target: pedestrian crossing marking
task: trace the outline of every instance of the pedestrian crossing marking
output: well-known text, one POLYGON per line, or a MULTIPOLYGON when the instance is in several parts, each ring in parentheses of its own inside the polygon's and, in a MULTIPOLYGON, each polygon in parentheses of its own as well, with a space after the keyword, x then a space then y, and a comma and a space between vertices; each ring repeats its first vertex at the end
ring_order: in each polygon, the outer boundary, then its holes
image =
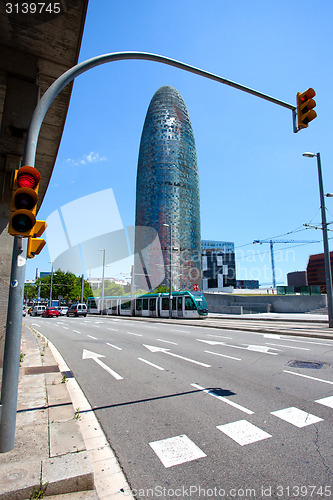
POLYGON ((207 456, 196 444, 185 435, 181 435, 169 438, 149 443, 149 444, 155 452, 165 467, 167 468, 187 462, 199 459, 207 456))
POLYGON ((311 414, 299 409, 295 407, 291 407, 283 409, 276 411, 270 413, 276 416, 281 419, 286 421, 300 428, 322 421, 323 419, 311 414))
POLYGON ((217 426, 217 428, 228 436, 242 446, 246 445, 262 440, 272 437, 270 434, 264 431, 253 424, 245 420, 240 420, 235 422, 234 422, 217 426))
POLYGON ((317 403, 327 406, 331 408, 333 408, 333 396, 329 396, 329 397, 322 398, 315 401, 317 403))

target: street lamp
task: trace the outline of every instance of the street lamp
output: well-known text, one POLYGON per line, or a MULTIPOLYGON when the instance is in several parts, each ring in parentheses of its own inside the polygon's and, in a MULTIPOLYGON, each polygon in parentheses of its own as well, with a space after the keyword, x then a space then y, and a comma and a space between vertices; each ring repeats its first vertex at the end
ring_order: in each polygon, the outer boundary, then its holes
POLYGON ((163 226, 168 227, 169 227, 170 237, 170 253, 169 272, 169 318, 172 318, 172 228, 171 224, 164 223, 163 226))
POLYGON ((333 328, 333 308, 332 277, 330 257, 328 241, 326 213, 323 184, 321 164, 320 153, 315 154, 310 152, 304 152, 303 156, 311 158, 316 157, 317 159, 318 174, 319 186, 321 209, 322 226, 323 236, 324 257, 325 269, 325 273, 327 296, 328 312, 329 328, 333 328))
POLYGON ((103 260, 102 277, 102 288, 101 305, 101 314, 103 314, 104 306, 104 279, 105 261, 105 249, 100 249, 98 250, 103 252, 103 260))

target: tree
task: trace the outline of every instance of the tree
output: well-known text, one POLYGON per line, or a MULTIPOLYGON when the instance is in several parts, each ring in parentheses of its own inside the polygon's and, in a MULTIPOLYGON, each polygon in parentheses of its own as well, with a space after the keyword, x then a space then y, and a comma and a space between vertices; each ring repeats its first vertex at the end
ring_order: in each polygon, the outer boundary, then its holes
MULTIPOLYGON (((104 296, 120 296, 124 295, 124 290, 122 286, 111 281, 107 280, 106 280, 104 284, 104 296)), ((98 288, 93 293, 95 297, 101 297, 102 293, 102 287, 98 288)))
MULTIPOLYGON (((68 302, 75 302, 81 300, 81 278, 70 272, 64 272, 59 269, 53 273, 52 288, 52 300, 57 299, 61 297, 68 302)), ((51 274, 43 278, 36 281, 37 289, 40 284, 41 290, 41 298, 50 299, 51 274)), ((93 293, 88 282, 84 281, 84 287, 83 300, 86 301, 89 296, 93 295, 93 293)))

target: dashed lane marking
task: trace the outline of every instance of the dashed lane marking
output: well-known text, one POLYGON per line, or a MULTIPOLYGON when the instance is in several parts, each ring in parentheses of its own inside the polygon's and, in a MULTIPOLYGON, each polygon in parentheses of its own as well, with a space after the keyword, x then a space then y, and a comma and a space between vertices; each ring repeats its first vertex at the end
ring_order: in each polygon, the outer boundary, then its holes
POLYGON ((155 340, 170 344, 174 345, 178 345, 177 343, 170 341, 165 340, 163 339, 159 339, 159 338, 155 340))
POLYGON ((287 373, 298 376, 305 378, 311 379, 312 380, 321 382, 333 385, 333 382, 331 381, 326 380, 318 378, 303 374, 295 372, 294 372, 287 370, 283 370, 283 373, 287 373))
POLYGON ((193 383, 195 384, 191 384, 191 386, 196 388, 224 402, 250 415, 255 413, 253 411, 246 408, 228 399, 213 392, 213 391, 200 386, 200 385, 193 383))
POLYGON ((241 361, 241 358, 239 358, 231 356, 225 355, 223 354, 210 351, 205 351, 203 352, 215 355, 222 357, 225 357, 230 359, 237 360, 241 361))
POLYGON ((149 361, 142 358, 138 358, 138 360, 139 360, 159 370, 164 371, 165 369, 149 361))
POLYGON ((106 343, 106 345, 107 345, 114 348, 118 350, 122 350, 123 349, 110 343, 106 343))

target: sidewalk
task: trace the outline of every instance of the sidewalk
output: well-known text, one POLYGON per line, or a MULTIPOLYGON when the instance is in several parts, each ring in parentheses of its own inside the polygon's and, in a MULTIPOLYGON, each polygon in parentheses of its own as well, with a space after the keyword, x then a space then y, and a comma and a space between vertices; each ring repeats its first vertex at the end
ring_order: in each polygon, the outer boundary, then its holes
POLYGON ((92 410, 77 383, 55 347, 35 330, 23 326, 21 349, 22 362, 20 367, 15 445, 12 451, 0 454, 1 475, 0 480, 0 500, 14 500, 36 498, 43 498, 41 491, 48 498, 75 500, 82 499, 90 500, 97 499, 113 500, 133 498, 129 493, 129 487, 92 410))

